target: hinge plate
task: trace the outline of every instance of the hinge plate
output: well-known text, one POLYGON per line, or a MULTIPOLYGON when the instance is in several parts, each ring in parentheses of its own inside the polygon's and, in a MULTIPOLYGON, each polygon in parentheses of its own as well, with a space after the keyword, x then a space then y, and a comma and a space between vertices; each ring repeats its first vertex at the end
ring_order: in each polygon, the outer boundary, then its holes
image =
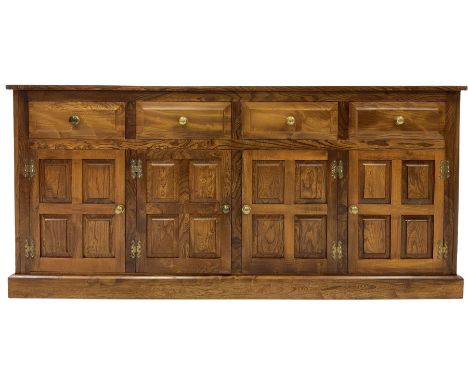
POLYGON ((138 241, 132 240, 130 248, 130 257, 131 259, 140 258, 141 256, 141 241, 138 241))
POLYGON ((451 173, 450 164, 449 160, 441 160, 440 163, 440 177, 443 179, 447 179, 450 177, 451 173))
POLYGON ((26 259, 30 259, 29 258, 33 259, 35 256, 35 245, 34 240, 25 240, 24 245, 24 255, 26 259))
POLYGON ((438 242, 438 259, 448 260, 448 247, 447 243, 443 243, 442 239, 441 241, 440 239, 438 242))
POLYGON ((343 161, 341 160, 333 160, 331 166, 331 173, 332 179, 336 180, 337 179, 343 179, 344 175, 344 170, 343 161))
POLYGON ((36 174, 35 161, 32 159, 29 160, 25 160, 24 163, 23 172, 23 176, 28 179, 30 179, 36 174))
POLYGON ((332 245, 332 259, 336 261, 341 261, 343 257, 343 246, 341 241, 338 241, 336 244, 333 240, 332 245))
POLYGON ((142 177, 143 173, 142 163, 141 159, 136 159, 138 160, 132 159, 130 163, 130 169, 131 175, 133 179, 140 178, 142 177))

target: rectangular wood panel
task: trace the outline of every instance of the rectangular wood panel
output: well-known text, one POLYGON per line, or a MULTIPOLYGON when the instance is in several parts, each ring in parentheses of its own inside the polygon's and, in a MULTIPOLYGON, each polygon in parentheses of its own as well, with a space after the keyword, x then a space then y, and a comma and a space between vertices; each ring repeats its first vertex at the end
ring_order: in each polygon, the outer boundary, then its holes
POLYGON ((412 151, 393 150, 391 151, 351 151, 350 156, 348 204, 357 206, 358 214, 348 214, 349 273, 392 274, 444 274, 449 272, 449 261, 438 254, 438 243, 443 241, 444 179, 434 174, 444 156, 443 150, 426 150, 412 151))
POLYGON ((32 138, 92 138, 96 139, 117 138, 124 138, 125 120, 125 104, 121 102, 106 102, 60 101, 56 102, 46 101, 31 101, 29 104, 29 136, 32 138), (72 125, 69 121, 70 116, 75 116, 79 118, 78 124, 72 125))
POLYGON ((440 102, 350 102, 350 119, 349 136, 352 138, 380 138, 385 137, 386 139, 399 138, 411 139, 413 138, 436 139, 442 139, 445 126, 445 104, 440 102))
POLYGON ((228 102, 168 102, 136 101, 136 134, 137 138, 169 139, 176 138, 204 138, 229 137, 231 130, 231 104, 228 102))
POLYGON ((242 134, 243 138, 297 139, 336 139, 338 127, 338 104, 335 102, 242 102, 242 134))
POLYGON ((164 274, 178 274, 229 273, 231 266, 231 215, 223 213, 223 205, 231 206, 231 168, 229 151, 202 151, 176 150, 163 152, 139 152, 144 164, 143 176, 137 181, 138 201, 137 205, 138 221, 138 239, 142 244, 142 252, 136 263, 137 272, 164 274))
POLYGON ((68 274, 89 273, 124 272, 125 268, 125 214, 115 215, 116 204, 125 204, 124 166, 125 162, 124 150, 35 150, 34 154, 40 173, 31 179, 31 238, 40 245, 37 255, 31 260, 31 271, 36 272, 59 272, 68 274))
POLYGON ((244 151, 243 155, 242 204, 250 207, 250 212, 242 217, 243 273, 334 273, 343 266, 342 258, 331 258, 332 247, 337 245, 336 205, 336 194, 338 179, 333 179, 330 173, 329 153, 325 151, 279 151, 244 151))
POLYGON ((71 188, 72 184, 71 180, 72 174, 71 164, 72 164, 71 160, 62 160, 58 159, 50 160, 45 159, 41 161, 40 168, 40 201, 44 203, 71 203, 71 188))

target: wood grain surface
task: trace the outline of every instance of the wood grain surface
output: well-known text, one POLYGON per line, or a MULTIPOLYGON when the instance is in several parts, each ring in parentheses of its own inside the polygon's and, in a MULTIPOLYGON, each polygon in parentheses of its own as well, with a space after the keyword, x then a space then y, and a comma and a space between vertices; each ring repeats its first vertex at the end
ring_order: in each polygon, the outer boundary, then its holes
POLYGON ((128 276, 124 275, 102 276, 12 275, 9 279, 9 297, 26 298, 111 298, 126 299, 130 298, 159 299, 283 299, 380 299, 463 298, 463 279, 458 276, 376 276, 372 277, 366 276, 165 276, 128 276))

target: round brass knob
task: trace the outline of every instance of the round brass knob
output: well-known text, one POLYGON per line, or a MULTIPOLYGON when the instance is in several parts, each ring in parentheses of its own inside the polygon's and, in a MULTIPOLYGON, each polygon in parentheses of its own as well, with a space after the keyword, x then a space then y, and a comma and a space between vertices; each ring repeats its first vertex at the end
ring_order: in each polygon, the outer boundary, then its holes
POLYGON ((71 124, 73 128, 77 127, 80 122, 80 119, 78 115, 71 115, 68 120, 70 124, 71 124))
POLYGON ((405 118, 402 116, 397 116, 394 118, 395 124, 395 125, 400 126, 404 124, 405 122, 405 118))
POLYGON ((352 205, 350 206, 349 207, 349 212, 354 215, 357 215, 359 211, 358 212, 358 207, 356 205, 352 205))
POLYGON ((179 119, 179 124, 183 126, 187 124, 188 122, 188 118, 184 116, 181 116, 179 119))
POLYGON ((225 203, 222 207, 222 211, 224 214, 228 214, 230 211, 231 210, 230 205, 226 204, 225 203))
POLYGON ((125 210, 125 206, 123 205, 117 205, 114 210, 115 214, 123 214, 125 210))
POLYGON ((248 205, 243 205, 242 209, 242 213, 246 215, 249 215, 251 211, 251 207, 248 205))
POLYGON ((286 121, 287 125, 291 126, 295 124, 296 122, 295 117, 293 116, 288 116, 287 118, 286 116, 286 121))

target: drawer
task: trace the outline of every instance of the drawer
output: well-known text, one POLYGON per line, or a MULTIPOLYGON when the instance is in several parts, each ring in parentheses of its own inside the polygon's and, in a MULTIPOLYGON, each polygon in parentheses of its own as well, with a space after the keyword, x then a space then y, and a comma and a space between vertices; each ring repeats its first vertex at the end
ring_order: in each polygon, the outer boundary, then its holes
POLYGON ((174 138, 203 138, 230 137, 231 127, 231 104, 228 102, 158 102, 140 101, 136 103, 136 130, 137 138, 171 139, 174 138))
POLYGON ((123 138, 125 131, 125 104, 121 102, 52 102, 34 101, 29 103, 29 134, 31 138, 123 138))
POLYGON ((445 104, 441 102, 352 102, 350 105, 350 123, 349 136, 361 138, 402 138, 443 139, 443 133, 445 125, 445 104))
POLYGON ((242 134, 244 138, 299 139, 333 139, 337 137, 337 117, 338 111, 337 102, 246 102, 242 104, 242 134))

